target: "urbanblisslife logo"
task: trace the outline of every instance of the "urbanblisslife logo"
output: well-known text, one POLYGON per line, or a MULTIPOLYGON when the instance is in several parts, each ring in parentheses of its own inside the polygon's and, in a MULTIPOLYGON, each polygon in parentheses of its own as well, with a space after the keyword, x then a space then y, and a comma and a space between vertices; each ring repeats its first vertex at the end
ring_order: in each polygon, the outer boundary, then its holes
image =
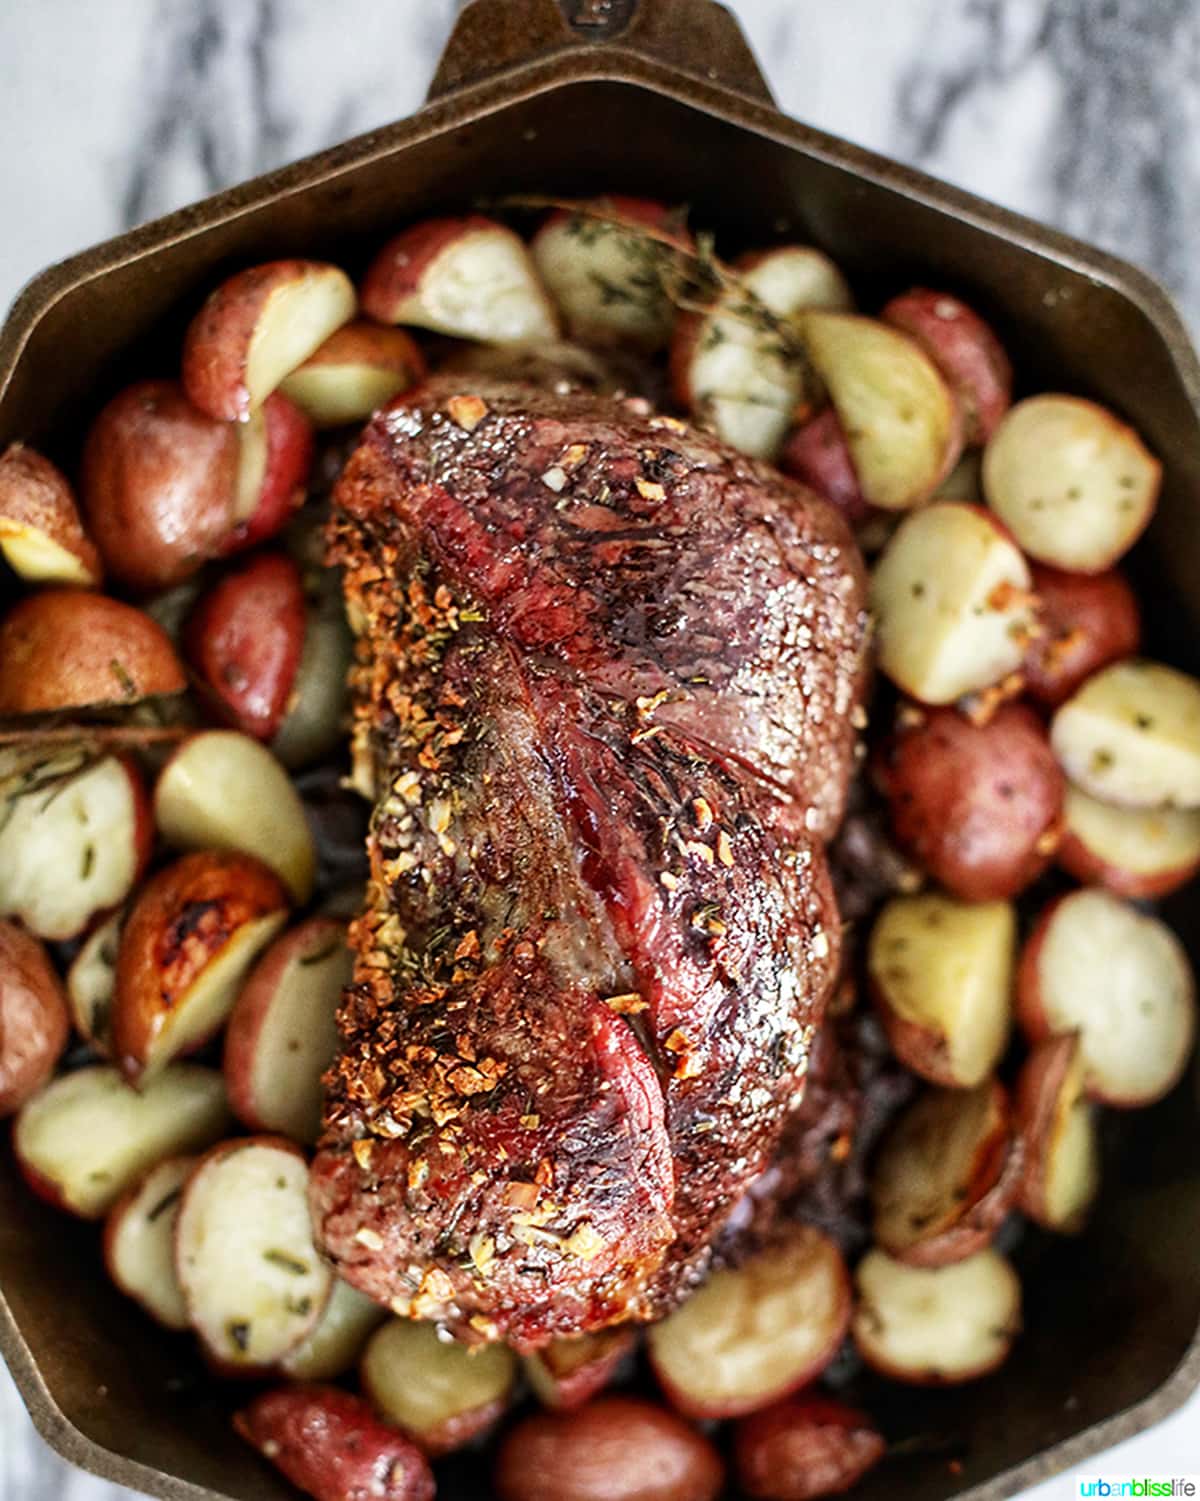
POLYGON ((1077 1482, 1077 1495, 1082 1498, 1098 1498, 1102 1501, 1113 1501, 1117 1498, 1194 1498, 1200 1495, 1200 1475, 1182 1476, 1116 1476, 1102 1477, 1080 1476, 1077 1482))

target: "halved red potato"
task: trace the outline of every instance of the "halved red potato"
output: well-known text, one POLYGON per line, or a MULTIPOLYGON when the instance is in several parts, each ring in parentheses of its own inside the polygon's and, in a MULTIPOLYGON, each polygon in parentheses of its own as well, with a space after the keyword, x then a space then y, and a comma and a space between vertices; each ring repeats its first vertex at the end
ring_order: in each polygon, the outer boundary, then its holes
POLYGON ((1022 1069, 1016 1092, 1016 1115, 1025 1150, 1019 1204, 1024 1212, 1047 1229, 1070 1233, 1082 1226, 1099 1186, 1100 1162, 1094 1108, 1084 1095, 1084 1064, 1078 1035, 1065 1034, 1047 1038, 1035 1046, 1022 1069))
POLYGON ((316 863, 315 847, 300 798, 280 763, 259 742, 237 732, 216 730, 200 732, 184 742, 162 769, 154 792, 154 816, 161 835, 174 848, 241 851, 258 859, 281 878, 298 905, 311 895, 316 863))
POLYGON ((877 780, 888 801, 893 834, 901 848, 952 894, 969 901, 1001 900, 1015 896, 1046 870, 1060 839, 1066 785, 1040 718, 1024 704, 1003 703, 986 723, 977 725, 951 708, 899 716, 900 728, 884 747, 877 761, 877 780))
POLYGON ((841 1254, 834 1242, 813 1227, 796 1225, 785 1241, 764 1251, 735 1270, 718 1270, 684 1305, 648 1331, 647 1346, 651 1364, 671 1403, 686 1416, 711 1418, 742 1415, 793 1391, 819 1375, 842 1343, 850 1315, 850 1283, 841 1254))
POLYGON ((441 1335, 435 1325, 392 1317, 372 1334, 359 1365, 363 1390, 382 1416, 402 1430, 425 1453, 434 1458, 457 1449, 492 1428, 506 1410, 518 1370, 517 1359, 505 1345, 492 1344, 473 1349, 441 1335))
POLYGON ((110 1210, 104 1227, 103 1250, 106 1267, 115 1285, 165 1327, 175 1330, 187 1329, 189 1321, 186 1306, 175 1269, 174 1238, 183 1187, 199 1159, 193 1156, 171 1157, 157 1164, 138 1184, 126 1192, 110 1210))
POLYGON ((173 1156, 205 1149, 231 1125, 222 1078, 217 1070, 176 1062, 135 1091, 112 1064, 91 1064, 55 1079, 23 1106, 14 1125, 13 1146, 20 1169, 34 1191, 57 1207, 91 1220, 103 1216, 122 1194, 158 1162, 173 1156))
POLYGON ((806 1501, 847 1491, 882 1458, 888 1446, 866 1414, 824 1397, 813 1396, 783 1401, 739 1421, 734 1432, 734 1452, 740 1489, 745 1495, 763 1501, 806 1501))
POLYGON ((557 1338, 537 1352, 524 1358, 525 1373, 535 1394, 544 1406, 554 1409, 568 1411, 583 1405, 612 1382, 636 1345, 636 1333, 626 1328, 613 1328, 579 1336, 557 1338))
POLYGON ((346 924, 333 918, 314 917, 278 938, 260 959, 242 987, 229 1018, 223 1064, 231 1106, 242 1122, 252 1130, 278 1132, 302 1142, 313 1143, 320 1131, 323 1074, 333 1061, 337 1046, 336 1012, 354 965, 346 940, 346 924))
POLYGON ((557 338, 557 317, 525 243, 508 227, 480 215, 428 220, 407 229, 386 244, 371 263, 361 287, 362 312, 381 323, 414 325, 449 335, 496 344, 517 344, 557 338))
POLYGON ((1018 402, 1000 422, 984 452, 983 481, 988 504, 1002 519, 1024 551, 1038 561, 1073 572, 1096 573, 1109 569, 1134 543, 1149 523, 1157 502, 1162 467, 1135 432, 1109 410, 1093 402, 1067 395, 1045 394, 1018 402))
POLYGON ((1030 570, 1017 547, 989 513, 975 506, 938 501, 905 518, 874 565, 870 600, 877 619, 877 648, 881 669, 904 691, 925 704, 944 705, 972 692, 988 688, 1020 669, 1034 620, 1030 570))
POLYGON ((985 444, 1011 404, 1012 370, 1008 357, 991 327, 967 305, 950 294, 915 287, 891 300, 881 311, 881 320, 898 328, 917 341, 939 369, 955 394, 963 414, 966 440, 969 444, 985 444))
POLYGON ((226 1141, 211 1149, 187 1180, 176 1226, 175 1262, 190 1321, 207 1353, 225 1370, 254 1372, 277 1363, 304 1340, 317 1324, 331 1291, 332 1273, 313 1245, 307 1198, 308 1169, 302 1150, 281 1138, 263 1136, 226 1141))
POLYGON ((356 1365, 371 1334, 389 1315, 388 1309, 374 1302, 342 1279, 335 1276, 329 1298, 318 1322, 302 1342, 290 1350, 279 1362, 279 1372, 296 1380, 323 1381, 336 1379, 356 1365))
POLYGON ((244 855, 207 851, 185 856, 157 873, 136 897, 123 928, 118 951, 112 1014, 113 1054, 128 1077, 136 1082, 152 1076, 171 1059, 209 1040, 225 1022, 249 967, 287 920, 287 900, 280 882, 264 865, 244 855))
POLYGON ((654 236, 668 236, 673 244, 688 250, 693 244, 678 212, 657 201, 614 195, 581 206, 581 210, 552 211, 529 245, 540 279, 559 310, 569 338, 600 347, 630 343, 651 352, 664 348, 670 337, 675 310, 665 278, 673 259, 671 245, 654 236))
POLYGON ((931 1386, 962 1383, 990 1373, 1005 1360, 1021 1327, 1021 1286, 1015 1270, 1003 1255, 989 1247, 963 1260, 936 1268, 916 1267, 897 1260, 878 1249, 871 1250, 859 1264, 855 1276, 858 1301, 850 1331, 865 1362, 884 1375, 906 1383, 931 1386))
POLYGON ((348 675, 353 658, 353 638, 347 623, 338 576, 325 573, 308 599, 302 651, 283 717, 271 741, 271 752, 289 769, 302 767, 325 757, 343 741, 347 735, 348 675))
POLYGON ((187 655, 205 689, 207 697, 225 719, 246 734, 269 742, 281 728, 298 676, 307 625, 306 601, 300 570, 286 553, 258 553, 239 566, 225 571, 192 611, 183 634, 187 655))
POLYGON ((323 429, 366 421, 373 413, 397 395, 418 383, 426 373, 425 357, 410 336, 399 328, 390 328, 359 319, 340 327, 300 366, 284 379, 280 389, 316 427, 323 429))
POLYGON ((84 530, 71 486, 59 469, 37 451, 21 443, 12 443, 0 456, 0 550, 16 574, 30 583, 55 583, 95 587, 102 581, 103 568, 98 550, 84 530))
POLYGON ((117 910, 93 928, 71 963, 66 976, 66 991, 71 1021, 78 1034, 104 1059, 112 1056, 111 1016, 119 938, 125 915, 123 910, 117 910))
POLYGON ((1100 889, 1073 891, 1051 903, 1040 916, 1022 952, 1017 981, 1017 1017, 1031 1043, 1059 1033, 1078 1032, 1086 1093, 1108 1105, 1131 1108, 1150 1104, 1168 1093, 1181 1078, 1193 1046, 1196 1028, 1195 984, 1187 956, 1175 933, 1158 919, 1100 889))
POLYGON ((1134 591, 1116 570, 1092 575, 1065 572, 1035 564, 1031 570, 1036 603, 1038 631, 1031 640, 1022 669, 1028 694, 1044 706, 1056 708, 1073 695, 1091 675, 1112 662, 1137 654, 1141 635, 1140 611, 1134 591))
POLYGON ((233 1419, 236 1431, 299 1489, 319 1501, 433 1501, 436 1483, 426 1460, 406 1438, 378 1419, 365 1400, 337 1387, 296 1384, 263 1393, 233 1419))
POLYGON ((187 330, 182 357, 182 380, 188 399, 201 411, 218 420, 244 420, 339 327, 354 317, 356 302, 353 284, 341 269, 325 262, 291 259, 250 267, 224 281, 209 297, 187 330))
POLYGON ((858 527, 872 515, 873 509, 863 496, 836 410, 830 405, 813 418, 790 431, 778 459, 778 466, 783 472, 805 484, 833 505, 852 526, 858 527))
POLYGON ((1200 809, 1153 809, 1123 808, 1104 803, 1069 785, 1064 806, 1064 834, 1057 853, 1057 863, 1082 883, 1102 885, 1121 896, 1136 899, 1163 897, 1185 885, 1200 869, 1200 809))
POLYGON ((16 924, 0 921, 0 1120, 14 1113, 44 1085, 50 1077, 67 1043, 70 1027, 62 984, 41 943, 16 924))
POLYGON ((612 1395, 570 1412, 539 1412, 525 1418, 507 1433, 497 1452, 493 1481, 499 1501, 716 1501, 724 1482, 723 1465, 713 1444, 676 1415, 654 1403, 630 1396, 612 1395))
POLYGON ((1086 792, 1101 800, 1132 808, 1200 808, 1200 681, 1173 668, 1140 658, 1112 664, 1094 675, 1056 712, 1051 729, 1051 744, 1067 776, 1086 792))
POLYGON ((1007 1093, 997 1081, 991 1080, 971 1090, 938 1089, 926 1092, 889 1128, 876 1159, 871 1189, 876 1242, 889 1254, 914 1266, 939 1266, 963 1259, 988 1245, 1015 1202, 1021 1178, 1022 1152, 1014 1135, 1007 1093))
POLYGON ((197 412, 175 381, 146 380, 127 387, 105 406, 89 431, 82 457, 80 496, 88 526, 110 574, 128 587, 146 592, 171 587, 197 571, 207 559, 218 555, 236 524, 236 495, 240 445, 237 427, 197 412))
POLYGON ((854 298, 846 279, 833 261, 822 251, 807 245, 784 245, 744 253, 735 260, 734 268, 743 285, 779 317, 794 318, 806 310, 819 309, 835 312, 852 312, 854 307, 854 298))
POLYGON ((4 820, 0 830, 0 915, 18 917, 29 930, 46 939, 67 940, 83 933, 97 915, 121 904, 144 870, 150 852, 154 833, 142 778, 133 761, 120 755, 91 759, 70 750, 39 762, 30 777, 8 788, 4 820))
POLYGON ((280 392, 274 392, 238 426, 240 444, 235 502, 231 529, 221 545, 221 554, 242 551, 277 534, 303 502, 314 456, 314 441, 311 425, 299 407, 280 392))
POLYGON ((977 1086, 990 1075, 1005 1050, 1011 1023, 1016 930, 1015 912, 1009 902, 963 903, 935 892, 893 897, 883 906, 869 939, 868 972, 873 996, 895 1052, 910 1069, 935 1083, 962 1089, 977 1086))
POLYGON ((145 697, 178 693, 186 687, 186 677, 167 635, 149 616, 127 604, 100 594, 71 589, 48 589, 21 599, 0 621, 0 714, 25 714, 83 707, 132 704, 145 697))
POLYGON ((809 357, 829 393, 844 431, 863 495, 870 504, 889 510, 906 510, 927 499, 956 464, 962 449, 961 417, 954 396, 935 365, 913 339, 876 320, 844 313, 814 311, 804 314, 802 326, 809 357))

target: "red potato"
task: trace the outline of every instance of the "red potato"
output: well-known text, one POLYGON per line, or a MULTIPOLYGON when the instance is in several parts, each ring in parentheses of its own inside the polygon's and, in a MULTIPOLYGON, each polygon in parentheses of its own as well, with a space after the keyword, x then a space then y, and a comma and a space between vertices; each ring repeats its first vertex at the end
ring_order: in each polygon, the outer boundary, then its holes
POLYGON ((167 1158, 205 1149, 228 1129, 231 1121, 219 1072, 193 1064, 171 1064, 139 1090, 134 1090, 111 1064, 90 1065, 58 1077, 25 1104, 14 1122, 13 1147, 20 1169, 33 1190, 56 1207, 90 1220, 99 1218, 152 1167, 167 1158))
POLYGON ((557 338, 557 317, 527 248, 515 233, 502 224, 477 214, 465 217, 428 220, 407 229, 387 243, 370 264, 361 288, 362 311, 380 323, 413 325, 449 335, 494 344, 519 344, 557 338))
POLYGON ((915 287, 891 300, 883 309, 879 317, 917 341, 939 369, 955 394, 963 414, 966 443, 985 444, 1011 405, 1012 369, 1008 357, 991 327, 968 306, 949 294, 915 287))
POLYGON ((556 1410, 571 1411, 587 1402, 614 1381, 636 1346, 636 1334, 629 1329, 613 1328, 579 1336, 555 1339, 539 1351, 524 1358, 525 1373, 536 1396, 543 1405, 556 1410))
POLYGON ((1185 885, 1200 869, 1200 809, 1133 809, 1114 806, 1098 801, 1075 787, 1068 786, 1064 810, 1064 835, 1056 856, 1059 866, 1082 883, 1102 885, 1119 895, 1136 900, 1163 897, 1185 885))
POLYGON ((1001 900, 1016 896, 1046 870, 1060 840, 1066 784, 1041 721, 1026 705, 1004 703, 986 723, 978 726, 952 709, 938 709, 901 719, 901 727, 884 747, 877 763, 877 779, 888 802, 893 834, 898 844, 950 893, 968 901, 1001 900))
POLYGON ((318 1501, 433 1501, 436 1486, 427 1462, 409 1441, 377 1418, 364 1400, 337 1387, 294 1385, 263 1393, 233 1419, 239 1435, 253 1446, 294 1485, 318 1501))
POLYGON ((426 1454, 434 1458, 458 1449, 492 1428, 507 1409, 518 1368, 516 1358, 506 1346, 494 1343, 473 1349, 440 1335, 435 1325, 393 1317, 376 1330, 368 1341, 359 1367, 363 1390, 384 1418, 402 1430, 426 1454))
POLYGON ((119 909, 93 928, 72 962, 66 976, 66 992, 71 1021, 77 1033, 101 1058, 110 1058, 112 1054, 111 1016, 119 938, 125 913, 119 909))
POLYGON ((1050 394, 1028 398, 1012 408, 994 432, 984 452, 983 481, 988 503, 1010 529, 1019 546, 1034 560, 1069 571, 1095 575, 1112 567, 1145 530, 1155 509, 1161 481, 1161 466, 1134 431, 1101 405, 1075 397, 1050 394))
POLYGON ((416 343, 402 329, 382 327, 363 319, 346 324, 334 332, 305 362, 284 379, 280 389, 302 412, 314 426, 322 429, 363 422, 394 397, 420 382, 427 372, 424 357, 416 343))
POLYGON ((871 1250, 859 1264, 855 1275, 859 1301, 852 1321, 852 1335, 865 1362, 883 1375, 905 1383, 930 1386, 956 1384, 985 1376, 1002 1364, 1021 1328, 1021 1286, 1011 1263, 990 1247, 959 1262, 936 1268, 915 1267, 894 1259, 880 1249, 871 1250))
POLYGON ((305 766, 326 757, 342 743, 348 734, 348 674, 353 661, 353 638, 346 619, 338 576, 322 573, 318 587, 308 598, 302 651, 281 723, 271 741, 271 751, 289 770, 305 766))
POLYGON ((821 1396, 784 1401, 740 1421, 734 1432, 734 1454, 740 1488, 745 1495, 764 1501, 807 1501, 848 1490, 884 1456, 887 1445, 866 1414, 821 1396))
POLYGON ((110 1210, 104 1227, 103 1250, 106 1267, 115 1285, 165 1327, 178 1331, 188 1328, 187 1310, 174 1265, 174 1235, 184 1185, 199 1159, 191 1156, 171 1157, 152 1168, 139 1184, 127 1191, 110 1210))
POLYGON ((306 633, 306 604, 300 569, 283 553, 259 553, 235 569, 228 570, 198 602, 184 629, 185 651, 210 699, 227 721, 246 734, 268 742, 279 732, 296 685, 306 633))
POLYGON ((287 920, 287 900, 279 880, 263 865, 243 855, 208 851, 185 856, 157 873, 137 896, 124 926, 118 950, 112 1013, 113 1054, 130 1080, 150 1078, 171 1059, 206 1042, 224 1025, 249 966, 287 920))
POLYGON ((28 714, 73 708, 132 704, 145 697, 179 693, 186 687, 186 677, 167 635, 149 616, 131 606, 99 594, 69 589, 50 589, 23 598, 0 620, 0 714, 28 714))
POLYGON ((202 412, 216 419, 244 421, 253 409, 261 406, 287 375, 304 363, 335 330, 353 318, 356 304, 354 287, 344 272, 329 263, 294 259, 271 262, 249 268, 227 279, 211 294, 190 325, 185 338, 182 359, 182 381, 189 400, 202 412))
POLYGON ((13 1114, 43 1087, 51 1076, 69 1037, 68 1012, 61 982, 40 942, 12 922, 0 922, 0 1119, 13 1114))
POLYGON ((314 442, 311 424, 298 406, 276 391, 239 426, 240 447, 233 524, 220 549, 222 555, 253 547, 277 534, 302 504, 314 457, 314 442))
POLYGON ((849 1278, 838 1247, 812 1226, 793 1226, 788 1240, 763 1252, 736 1270, 718 1270, 684 1305, 648 1331, 647 1347, 652 1367, 669 1400, 685 1417, 735 1417, 756 1409, 815 1379, 834 1356, 846 1332, 851 1306, 849 1278))
POLYGON ((940 706, 1001 682, 1020 668, 1033 627, 1032 580, 1024 558, 1000 525, 982 508, 951 502, 936 502, 905 518, 874 566, 870 598, 877 622, 877 648, 880 667, 904 692, 923 703, 940 706))
POLYGON ((1074 696, 1058 709, 1051 726, 1051 744, 1066 774, 1082 790, 1103 801, 1132 808, 1200 808, 1200 681, 1165 665, 1136 659, 1112 664, 1089 678, 1074 696))
POLYGON ((1074 891, 1050 904, 1038 920, 1022 952, 1017 981, 1017 1018, 1032 1044, 1061 1033, 1078 1032, 1086 1094, 1108 1105, 1130 1108, 1151 1104, 1169 1092, 1182 1076, 1194 1043, 1196 1024, 1195 984, 1187 956, 1176 936, 1164 923, 1100 889, 1074 891))
POLYGON ((346 941, 346 924, 335 919, 318 917, 310 919, 277 939, 259 960, 240 991, 229 1018, 223 1064, 231 1105, 240 1120, 251 1130, 279 1132, 301 1142, 314 1143, 320 1130, 323 1074, 333 1061, 337 1050, 336 1010, 353 971, 352 955, 346 941))
POLYGON ((826 407, 820 414, 792 430, 784 444, 777 463, 783 472, 803 483, 827 500, 854 527, 860 526, 872 516, 874 510, 863 496, 839 419, 834 407, 826 407))
POLYGON ((238 428, 204 415, 193 407, 176 381, 146 380, 127 387, 103 408, 88 434, 82 458, 80 496, 89 529, 112 576, 127 587, 145 592, 169 588, 195 573, 207 559, 219 555, 236 523, 236 498, 240 453, 238 428))
POLYGON ((14 916, 39 937, 60 941, 77 937, 99 915, 121 904, 139 878, 151 854, 153 828, 141 775, 132 760, 114 755, 91 760, 81 751, 68 751, 40 761, 7 789, 4 823, 0 829, 0 916, 14 916))
POLYGON ((1017 921, 1011 904, 1004 902, 966 904, 933 892, 893 898, 885 904, 870 935, 867 958, 870 988, 893 1048, 903 1063, 927 1080, 950 1087, 973 1088, 988 1078, 1004 1052, 1010 1032, 1017 921))
POLYGON ((851 312, 855 306, 853 296, 845 278, 834 262, 820 250, 808 245, 784 245, 762 250, 745 252, 734 263, 734 268, 743 285, 778 316, 793 319, 806 310, 819 309, 836 312, 851 312))
POLYGON ((0 550, 18 576, 30 583, 54 583, 95 587, 101 583, 103 570, 99 552, 84 530, 71 486, 59 469, 37 451, 21 443, 12 443, 0 456, 0 550))
POLYGON ((1042 705, 1055 709, 1072 696, 1092 674, 1113 662, 1135 655, 1140 645, 1141 631, 1140 612, 1135 593, 1115 570, 1093 575, 1069 573, 1039 565, 1032 565, 1032 585, 1036 600, 1038 632, 1031 639, 1022 669, 1028 694, 1042 705))
POLYGON ((336 1276, 328 1300, 316 1325, 303 1341, 285 1354, 278 1364, 280 1373, 296 1380, 325 1381, 340 1377, 356 1365, 371 1334, 389 1315, 388 1311, 336 1276))
POLYGON ((826 388, 843 428, 863 495, 869 504, 888 510, 906 510, 926 500, 955 466, 963 448, 961 416, 952 392, 935 365, 914 340, 881 322, 845 313, 814 311, 805 314, 801 323, 809 357, 826 388))
POLYGON ((551 213, 531 242, 530 251, 538 274, 561 315, 569 338, 600 348, 631 343, 651 353, 664 347, 670 338, 675 311, 666 279, 674 259, 672 245, 690 250, 693 243, 678 212, 658 202, 617 194, 580 205, 580 211, 560 210, 551 213), (670 244, 653 236, 668 236, 670 244))
POLYGON ((714 1445, 674 1414, 650 1402, 627 1396, 608 1396, 572 1412, 540 1412, 523 1419, 504 1437, 495 1460, 494 1483, 499 1501, 714 1501, 723 1488, 723 1466, 714 1445))
POLYGON ((994 1079, 972 1090, 934 1090, 923 1094, 890 1128, 877 1155, 872 1184, 875 1241, 891 1255, 913 1266, 939 1266, 963 1259, 988 1245, 1015 1202, 1021 1181, 1022 1151, 1014 1135, 1007 1093, 994 1079))
POLYGON ((1024 1146, 1024 1166, 1019 1199, 1020 1209, 1048 1230, 1069 1233, 1081 1228, 1099 1186, 1100 1162, 1094 1109, 1084 1095, 1084 1064, 1077 1034, 1066 1034, 1048 1038, 1035 1046, 1024 1065, 1017 1085, 1016 1115, 1024 1146))
POLYGON ((308 1167, 301 1149, 281 1138, 264 1136, 225 1141, 210 1150, 186 1182, 176 1227, 175 1266, 191 1323, 205 1350, 225 1372, 255 1373, 280 1361, 313 1331, 329 1297, 333 1275, 313 1245, 307 1198, 308 1167))

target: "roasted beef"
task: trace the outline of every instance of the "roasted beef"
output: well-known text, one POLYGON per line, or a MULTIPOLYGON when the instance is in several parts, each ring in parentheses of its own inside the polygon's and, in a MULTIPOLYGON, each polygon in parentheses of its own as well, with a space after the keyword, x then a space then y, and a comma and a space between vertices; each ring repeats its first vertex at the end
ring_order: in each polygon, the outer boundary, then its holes
POLYGON ((335 493, 330 557, 342 567, 359 653, 353 678, 355 778, 373 801, 367 910, 352 928, 357 970, 340 1012, 341 1057, 327 1080, 326 1128, 311 1178, 317 1236, 346 1279, 399 1311, 442 1321, 461 1335, 534 1348, 550 1337, 662 1314, 701 1278, 726 1221, 764 1167, 800 1102, 814 1038, 838 966, 839 925, 823 848, 841 815, 852 754, 864 639, 862 563, 840 518, 804 489, 639 402, 567 395, 461 375, 433 380, 376 417, 335 493))

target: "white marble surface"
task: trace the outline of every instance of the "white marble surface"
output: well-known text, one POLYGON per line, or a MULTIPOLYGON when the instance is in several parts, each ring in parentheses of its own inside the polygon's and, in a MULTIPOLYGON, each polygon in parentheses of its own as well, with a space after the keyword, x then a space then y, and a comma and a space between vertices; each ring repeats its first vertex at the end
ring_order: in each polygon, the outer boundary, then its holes
MULTIPOLYGON (((1200 328, 1200 8, 1191 0, 732 0, 780 102, 789 112, 1110 247, 1156 273, 1176 292, 1193 327, 1200 328)), ((457 0, 54 0, 0 0, 0 309, 40 267, 131 224, 410 111, 420 103, 457 0)), ((114 1501, 129 1494, 69 1471, 35 1437, 6 1374, 0 1369, 0 1501, 114 1501)), ((1175 1417, 1094 1463, 1092 1474, 1200 1472, 1200 1398, 1175 1417)), ((1066 1476, 1029 1493, 1030 1501, 1075 1495, 1066 1476)))

